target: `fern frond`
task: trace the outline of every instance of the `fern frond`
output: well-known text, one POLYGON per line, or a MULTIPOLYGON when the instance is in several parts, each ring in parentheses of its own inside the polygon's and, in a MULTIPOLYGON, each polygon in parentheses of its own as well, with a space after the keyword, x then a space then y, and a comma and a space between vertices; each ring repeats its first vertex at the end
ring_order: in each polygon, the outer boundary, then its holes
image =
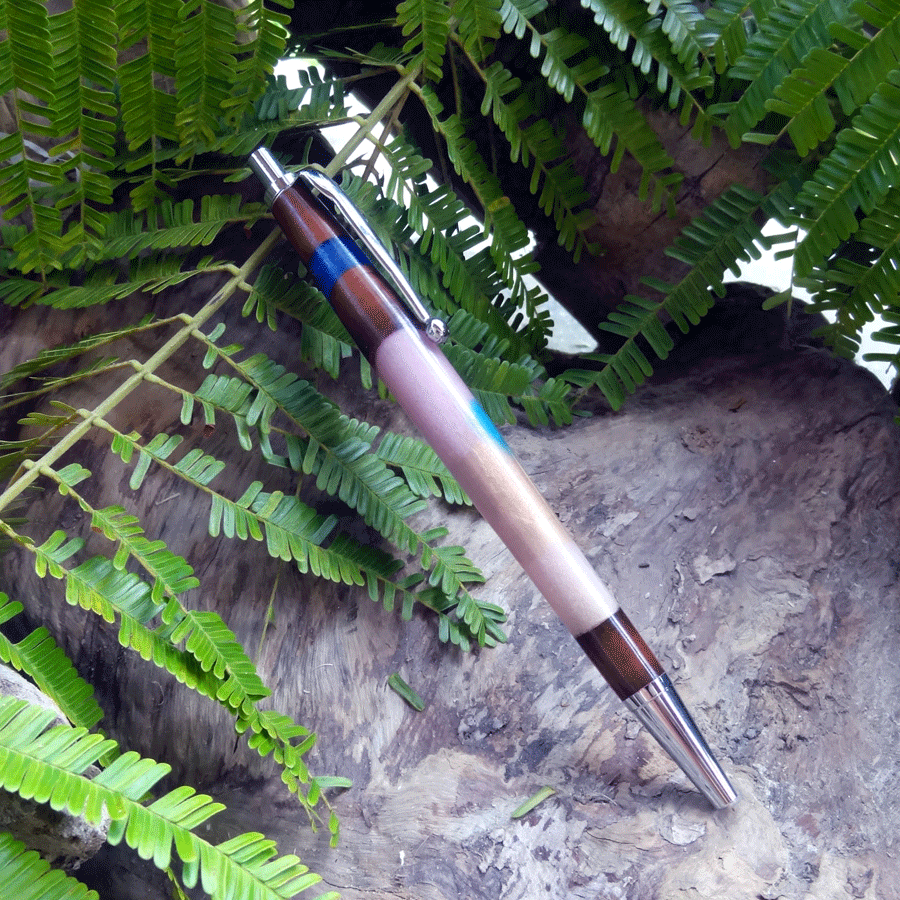
MULTIPOLYGON (((520 40, 525 36, 530 20, 545 10, 548 5, 547 0, 502 0, 500 12, 502 29, 507 33, 512 34, 520 40)), ((533 49, 532 56, 538 55, 533 49)))
POLYGON ((886 315, 900 294, 900 190, 894 188, 872 214, 862 220, 853 240, 872 249, 872 261, 866 265, 838 255, 822 272, 821 267, 809 277, 797 282, 814 293, 810 311, 824 313, 832 325, 823 332, 824 340, 841 354, 853 359, 860 344, 864 327, 880 315, 886 315))
POLYGON ((278 900, 296 895, 321 881, 293 856, 276 857, 276 845, 257 834, 244 834, 216 846, 195 835, 195 830, 225 807, 188 787, 179 787, 144 806, 140 800, 169 772, 169 767, 129 752, 121 755, 91 780, 80 773, 116 747, 115 743, 80 729, 63 726, 47 729, 54 713, 8 698, 0 698, 0 786, 9 791, 99 824, 105 812, 111 819, 107 841, 114 845, 123 842, 163 871, 170 866, 173 849, 183 863, 182 884, 191 889, 199 883, 206 894, 217 900, 239 896, 254 900, 278 900))
POLYGON ((622 337, 623 343, 615 354, 586 357, 604 364, 599 371, 573 370, 564 374, 563 379, 582 386, 597 384, 615 409, 620 407, 627 393, 633 392, 652 372, 652 365, 638 342, 641 337, 659 358, 666 358, 674 343, 660 321, 661 314, 667 314, 684 333, 710 309, 714 301, 710 287, 719 295, 724 293, 723 276, 729 269, 739 275, 738 262, 759 258, 767 243, 755 214, 761 209, 771 216, 781 198, 777 196, 763 197, 743 186, 732 186, 685 229, 666 253, 693 267, 677 285, 646 278, 643 282, 663 294, 663 300, 655 301, 631 295, 598 327, 622 337))
POLYGON ((435 81, 441 79, 443 62, 450 31, 450 6, 442 0, 403 0, 397 5, 396 20, 404 37, 408 38, 403 47, 404 53, 412 54, 411 67, 421 66, 425 76, 435 81))
POLYGON ((590 42, 560 26, 543 34, 516 8, 516 4, 508 4, 517 14, 504 18, 504 27, 511 33, 531 31, 530 52, 535 59, 544 56, 541 72, 550 86, 570 102, 577 93, 584 104, 582 124, 587 134, 604 155, 613 151, 611 171, 617 171, 624 153, 628 152, 643 168, 640 196, 645 199, 654 180, 652 194, 655 209, 667 197, 671 200, 681 179, 677 172, 659 175, 674 164, 658 137, 638 109, 624 79, 596 54, 583 55, 590 42), (583 57, 574 67, 568 64, 568 59, 583 57))
POLYGON ((451 15, 455 20, 455 33, 462 39, 464 50, 474 58, 481 60, 485 58, 493 47, 493 43, 501 34, 501 0, 451 0, 450 9, 451 15))
MULTIPOLYGON (((0 632, 0 659, 31 678, 39 689, 54 701, 69 721, 75 725, 89 729, 95 726, 104 715, 94 698, 93 688, 78 675, 71 662, 46 629, 40 626, 15 644, 0 632)), ((0 591, 0 623, 6 622, 23 610, 21 604, 12 601, 0 591)))
POLYGON ((52 869, 49 863, 35 851, 26 849, 25 845, 13 838, 11 834, 0 831, 0 882, 8 892, 8 896, 24 900, 99 900, 99 895, 74 878, 57 869, 52 869))
POLYGON ((51 38, 55 49, 54 60, 58 74, 53 104, 53 117, 56 134, 65 139, 53 149, 54 154, 64 160, 62 166, 68 178, 67 195, 58 202, 59 209, 77 206, 77 219, 70 227, 69 242, 80 241, 84 246, 75 259, 82 259, 89 255, 89 246, 105 233, 106 215, 98 208, 112 203, 113 183, 109 175, 115 150, 115 106, 116 22, 113 5, 109 0, 89 0, 51 17, 51 38))
POLYGON ((766 101, 773 97, 777 88, 793 71, 801 66, 809 53, 816 48, 828 48, 832 42, 830 26, 847 21, 850 15, 850 6, 840 0, 784 0, 779 4, 777 12, 757 21, 758 29, 749 40, 741 57, 737 59, 728 72, 730 77, 750 82, 741 93, 723 124, 733 147, 738 146, 746 133, 750 132, 766 115, 766 101))
POLYGON ((0 392, 4 393, 14 385, 24 380, 32 378, 58 364, 66 362, 125 337, 134 335, 146 329, 159 327, 163 322, 153 322, 146 319, 133 325, 127 326, 119 330, 94 334, 69 344, 42 350, 33 358, 25 361, 10 369, 0 377, 0 392))
POLYGON ((893 71, 887 80, 853 119, 852 124, 838 134, 834 149, 820 164, 811 180, 807 181, 797 196, 797 203, 801 213, 796 222, 808 232, 797 247, 794 264, 797 275, 806 276, 843 241, 858 229, 857 210, 870 214, 884 199, 892 186, 900 181, 900 122, 895 114, 900 99, 900 71, 893 71))
POLYGON ((837 124, 831 111, 832 95, 838 98, 844 114, 849 116, 868 101, 900 60, 900 6, 890 0, 874 0, 870 2, 854 4, 853 10, 876 31, 870 37, 841 26, 832 28, 854 52, 849 54, 819 47, 814 48, 805 56, 803 65, 792 72, 775 90, 775 97, 766 101, 766 109, 786 116, 790 119, 785 129, 802 157, 831 135, 837 124))
POLYGON ((242 207, 240 195, 235 194, 203 194, 199 211, 195 213, 194 201, 189 199, 176 203, 164 199, 157 205, 152 215, 135 214, 128 210, 118 213, 110 220, 105 237, 102 256, 96 259, 132 258, 143 251, 208 246, 226 226, 239 222, 251 223, 263 213, 262 207, 257 204, 242 207))
POLYGON ((651 15, 656 14, 659 8, 666 10, 662 20, 661 31, 669 40, 674 54, 682 65, 689 66, 697 61, 702 53, 699 37, 704 20, 704 16, 692 0, 652 0, 648 8, 651 15))
POLYGON ((417 89, 430 115, 435 128, 445 139, 449 157, 456 170, 474 192, 485 216, 485 232, 490 238, 490 254, 502 277, 511 286, 511 300, 524 308, 534 308, 536 291, 525 283, 524 277, 535 272, 538 267, 526 251, 530 242, 527 230, 517 215, 508 197, 504 195, 498 180, 482 159, 473 140, 467 136, 462 120, 455 113, 444 119, 439 118, 443 110, 434 92, 427 86, 417 89))
POLYGON ((178 33, 178 12, 181 5, 177 0, 123 0, 116 7, 120 30, 120 53, 135 50, 134 56, 118 67, 121 96, 121 111, 124 134, 128 149, 132 154, 130 169, 149 168, 150 172, 147 187, 131 193, 136 209, 147 209, 154 199, 160 140, 177 144, 178 134, 176 123, 178 111, 176 97, 160 85, 171 84, 176 77, 175 46, 178 33))
MULTIPOLYGON (((751 6, 751 0, 713 0, 706 11, 704 22, 698 24, 697 32, 699 41, 713 61, 717 74, 721 75, 743 55, 748 39, 751 20, 747 15, 751 6)), ((777 0, 765 0, 767 6, 772 7, 777 0)), ((760 14, 764 12, 758 3, 753 4, 760 14)))
POLYGON ((175 95, 177 103, 176 126, 184 159, 189 157, 202 145, 212 143, 215 139, 226 104, 231 98, 236 75, 236 55, 240 48, 234 43, 236 11, 228 6, 204 0, 189 0, 180 5, 178 12, 179 26, 174 47, 175 95))
MULTIPOLYGON (((235 80, 232 90, 232 96, 226 103, 228 121, 232 126, 239 122, 251 105, 261 97, 276 65, 285 55, 290 17, 286 13, 274 11, 264 0, 246 0, 237 10, 237 39, 240 45, 235 68, 235 80)), ((271 0, 275 4, 287 10, 293 5, 292 0, 271 0)))
MULTIPOLYGON (((680 59, 670 38, 661 28, 659 20, 651 13, 648 4, 642 0, 581 0, 582 6, 591 11, 595 21, 609 36, 610 41, 623 53, 630 50, 631 64, 647 77, 655 66, 656 72, 655 85, 660 94, 667 96, 670 107, 675 109, 684 96, 690 101, 695 112, 704 117, 703 105, 692 97, 695 93, 704 90, 712 85, 711 69, 705 60, 698 60, 695 55, 684 62, 680 59)), ((699 49, 699 44, 681 37, 676 26, 671 24, 671 33, 678 38, 678 53, 684 55, 687 47, 699 49)), ((682 24, 686 17, 682 9, 682 24)), ((659 4, 653 3, 654 10, 659 4)))
POLYGON ((54 64, 49 19, 46 5, 38 0, 23 0, 12 15, 7 3, 0 7, 0 31, 6 38, 0 42, 0 91, 8 97, 15 130, 0 139, 0 201, 8 221, 24 213, 30 220, 30 230, 19 235, 16 245, 27 271, 38 271, 42 276, 59 267, 59 260, 66 251, 61 213, 48 198, 63 182, 63 168, 51 159, 35 160, 36 149, 29 138, 54 138, 52 114, 54 64))
POLYGON ((56 479, 64 493, 74 496, 111 539, 119 541, 119 551, 114 562, 97 555, 70 569, 64 563, 84 545, 80 539, 67 540, 64 532, 56 531, 40 548, 29 544, 39 576, 47 572, 64 580, 66 601, 99 615, 110 623, 119 620, 119 642, 165 670, 201 694, 226 707, 234 717, 237 733, 250 732, 249 746, 264 755, 270 753, 285 770, 284 782, 296 794, 314 823, 314 808, 301 788, 311 780, 302 756, 312 743, 295 746, 291 743, 297 735, 309 736, 308 730, 275 713, 259 710, 256 704, 270 695, 246 653, 216 613, 186 610, 175 595, 193 586, 193 578, 186 563, 157 542, 148 542, 137 531, 133 517, 93 509, 71 486, 90 474, 76 464, 56 473, 46 472, 56 479), (155 575, 154 589, 143 580, 121 569, 127 556, 155 575))
MULTIPOLYGON (((582 178, 576 171, 562 140, 548 121, 534 115, 533 100, 501 62, 497 61, 486 70, 477 69, 486 87, 481 110, 483 116, 491 115, 509 143, 511 160, 531 170, 529 190, 538 197, 538 205, 554 222, 558 235, 558 242, 573 254, 573 259, 576 263, 584 250, 595 254, 599 248, 587 236, 598 220, 589 205, 589 198, 582 178)), ((579 52, 586 44, 577 41, 566 51, 559 49, 560 54, 579 52)))
POLYGON ((850 60, 832 51, 821 48, 813 48, 805 58, 804 65, 794 70, 774 89, 774 96, 765 102, 766 110, 788 116, 789 122, 782 130, 787 131, 799 155, 805 156, 831 135, 836 125, 827 91, 847 68, 850 60))
POLYGON ((854 53, 845 70, 835 82, 834 89, 845 115, 850 115, 867 101, 892 70, 897 68, 900 57, 900 8, 895 0, 860 0, 852 5, 852 11, 870 28, 851 31, 842 27, 833 29, 854 53))
POLYGON ((137 292, 157 293, 170 286, 181 283, 205 272, 219 271, 229 268, 207 257, 192 262, 190 267, 185 266, 184 260, 174 255, 145 256, 134 260, 125 272, 118 266, 100 264, 89 269, 82 283, 75 285, 65 273, 55 274, 41 282, 12 275, 0 282, 0 301, 12 305, 35 302, 61 309, 83 308, 126 298, 137 292))
POLYGON ((880 352, 871 352, 864 355, 865 360, 889 363, 895 370, 900 368, 900 312, 894 306, 885 310, 882 314, 884 326, 873 333, 872 338, 879 343, 899 348, 893 353, 880 352))
POLYGON ((385 432, 375 451, 378 457, 387 465, 401 470, 410 489, 420 497, 432 496, 441 498, 450 503, 472 505, 470 500, 431 447, 415 438, 398 434, 394 432, 385 432))

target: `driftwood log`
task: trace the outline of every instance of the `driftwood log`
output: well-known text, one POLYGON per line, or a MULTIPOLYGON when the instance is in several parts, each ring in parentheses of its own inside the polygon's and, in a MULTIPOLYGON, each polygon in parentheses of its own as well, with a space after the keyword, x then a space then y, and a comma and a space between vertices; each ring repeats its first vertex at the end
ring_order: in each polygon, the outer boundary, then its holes
MULTIPOLYGON (((104 728, 140 752, 173 763, 174 775, 227 802, 230 809, 212 821, 211 838, 260 829, 300 856, 347 900, 562 897, 642 900, 900 898, 900 603, 900 445, 895 406, 872 375, 816 349, 799 349, 674 361, 616 415, 598 404, 593 417, 561 430, 505 429, 504 435, 665 664, 742 795, 736 807, 715 814, 612 694, 494 536, 472 511, 435 508, 423 515, 444 523, 490 578, 481 593, 510 610, 509 644, 467 655, 441 645, 427 615, 403 625, 360 592, 317 583, 267 561, 261 544, 212 543, 188 496, 173 496, 170 482, 152 472, 137 498, 102 446, 85 441, 75 449, 83 466, 103 473, 103 503, 139 504, 147 528, 192 562, 203 585, 193 600, 198 607, 217 609, 258 660, 261 674, 274 691, 273 703, 320 736, 310 761, 316 772, 349 776, 354 786, 331 799, 343 825, 338 849, 308 829, 304 815, 269 767, 235 738, 226 718, 152 666, 120 650, 112 633, 36 581, 28 560, 12 553, 3 562, 1 587, 58 632, 78 666, 103 690, 104 728), (396 671, 427 701, 424 712, 414 712, 385 682, 396 671), (520 820, 510 818, 517 805, 546 785, 556 792, 520 820), (274 586, 274 618, 263 634, 263 620, 274 586)), ((81 870, 107 900, 168 896, 132 853, 108 849, 81 870)), ((144 432, 177 424, 178 410, 151 393, 119 410, 120 423, 144 432)), ((49 490, 30 514, 47 527, 76 527, 73 509, 49 490)), ((359 396, 377 422, 400 421, 397 411, 359 396)), ((222 425, 203 447, 224 456, 233 437, 222 425)), ((230 475, 242 486, 259 474, 234 463, 230 475)), ((267 485, 291 488, 278 470, 263 473, 267 485)), ((186 357, 181 378, 197 364, 186 357)))

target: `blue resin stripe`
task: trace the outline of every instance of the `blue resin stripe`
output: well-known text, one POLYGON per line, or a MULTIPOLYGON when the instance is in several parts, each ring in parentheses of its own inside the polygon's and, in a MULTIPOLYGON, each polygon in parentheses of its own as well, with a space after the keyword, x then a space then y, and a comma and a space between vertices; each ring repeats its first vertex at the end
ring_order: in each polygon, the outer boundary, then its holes
POLYGON ((308 268, 324 296, 328 299, 336 283, 345 272, 360 265, 371 265, 370 261, 356 244, 349 237, 337 236, 325 241, 318 246, 310 260, 308 268))
POLYGON ((491 439, 501 447, 506 452, 511 454, 512 452, 510 448, 480 403, 474 398, 471 404, 471 409, 478 423, 491 439))

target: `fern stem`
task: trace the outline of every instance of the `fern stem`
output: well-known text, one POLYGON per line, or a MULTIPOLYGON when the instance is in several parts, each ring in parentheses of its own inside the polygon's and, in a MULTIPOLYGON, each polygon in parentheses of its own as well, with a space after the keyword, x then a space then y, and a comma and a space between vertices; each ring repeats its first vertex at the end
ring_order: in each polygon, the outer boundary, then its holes
POLYGON ((334 177, 344 166, 355 151, 365 140, 369 139, 375 128, 389 113, 411 90, 413 85, 421 70, 421 66, 417 66, 402 77, 391 89, 369 115, 360 120, 360 128, 336 154, 324 170, 330 177, 334 177))
POLYGON ((110 395, 92 411, 78 410, 83 419, 56 444, 30 466, 0 494, 0 513, 21 495, 39 476, 42 467, 50 467, 89 432, 90 428, 101 421, 123 400, 144 381, 146 377, 164 363, 190 339, 197 334, 200 328, 222 307, 239 288, 246 284, 246 279, 262 262, 269 254, 280 238, 280 232, 276 231, 267 237, 257 249, 207 303, 192 317, 182 317, 186 324, 163 345, 110 395))

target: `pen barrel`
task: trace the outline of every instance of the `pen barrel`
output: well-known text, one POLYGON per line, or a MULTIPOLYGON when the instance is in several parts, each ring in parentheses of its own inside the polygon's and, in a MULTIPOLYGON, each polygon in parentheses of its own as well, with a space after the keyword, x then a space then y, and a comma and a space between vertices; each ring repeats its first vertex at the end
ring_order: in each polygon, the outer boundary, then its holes
POLYGON ((337 221, 302 185, 291 186, 269 155, 257 150, 250 162, 264 181, 275 218, 351 336, 407 414, 576 639, 602 675, 717 809, 730 805, 738 798, 654 655, 514 457, 502 436, 439 348, 414 325, 396 293, 347 236, 337 221))
POLYGON ((624 700, 647 685, 664 670, 581 551, 522 468, 486 413, 439 348, 414 325, 396 293, 349 239, 336 219, 300 184, 280 192, 271 204, 274 216, 349 333, 409 417, 501 539, 616 693, 624 700))

